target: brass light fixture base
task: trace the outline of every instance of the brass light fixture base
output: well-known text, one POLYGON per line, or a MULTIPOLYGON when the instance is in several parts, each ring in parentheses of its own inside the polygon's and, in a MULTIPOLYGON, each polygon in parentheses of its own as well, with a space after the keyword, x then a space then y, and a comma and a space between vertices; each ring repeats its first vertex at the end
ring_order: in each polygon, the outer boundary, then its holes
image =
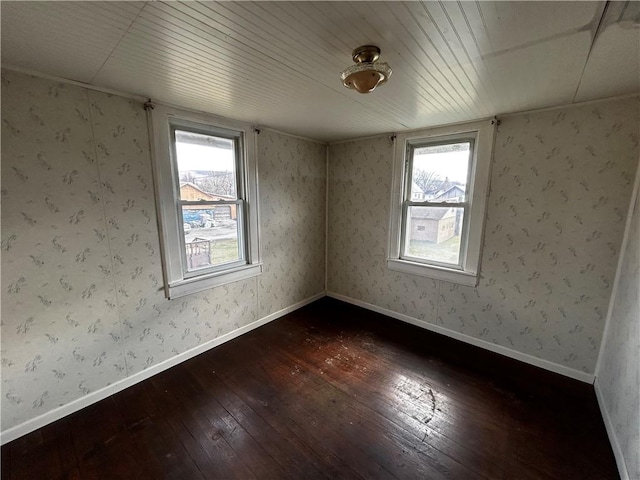
POLYGON ((378 60, 380 56, 381 51, 377 46, 369 45, 365 45, 357 48, 353 51, 352 56, 354 63, 372 63, 378 60))

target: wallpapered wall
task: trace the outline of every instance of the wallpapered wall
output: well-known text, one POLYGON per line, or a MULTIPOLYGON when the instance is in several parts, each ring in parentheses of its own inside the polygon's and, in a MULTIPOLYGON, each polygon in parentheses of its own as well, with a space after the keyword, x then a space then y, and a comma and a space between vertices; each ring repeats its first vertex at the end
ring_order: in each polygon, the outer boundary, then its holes
POLYGON ((328 290, 576 370, 593 374, 610 296, 639 150, 639 104, 637 98, 504 118, 497 132, 480 280, 477 289, 391 271, 386 268, 391 171, 393 146, 387 136, 330 146, 328 290))
POLYGON ((164 297, 146 119, 141 103, 3 70, 2 85, 2 431, 19 424, 215 338, 324 291, 326 147, 265 130, 258 137, 261 215, 264 272, 261 276, 170 301, 164 297))
POLYGON ((601 361, 597 375, 597 381, 600 388, 619 443, 627 464, 628 479, 640 478, 640 271, 640 196, 637 195, 628 234, 628 240, 623 256, 623 263, 619 273, 618 284, 613 302, 613 309, 607 336, 602 344, 601 361))

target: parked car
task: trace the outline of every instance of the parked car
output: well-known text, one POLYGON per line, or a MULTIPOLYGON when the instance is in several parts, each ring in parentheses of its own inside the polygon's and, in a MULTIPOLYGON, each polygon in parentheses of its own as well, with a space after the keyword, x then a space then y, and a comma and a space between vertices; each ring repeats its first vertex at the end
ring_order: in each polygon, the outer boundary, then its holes
POLYGON ((183 212, 183 220, 185 224, 189 224, 191 228, 208 228, 215 227, 217 224, 215 220, 214 221, 213 211, 209 210, 188 210, 184 209, 183 212))
POLYGON ((183 226, 184 233, 185 235, 189 233, 190 233, 191 229, 191 225, 188 223, 184 223, 183 226))

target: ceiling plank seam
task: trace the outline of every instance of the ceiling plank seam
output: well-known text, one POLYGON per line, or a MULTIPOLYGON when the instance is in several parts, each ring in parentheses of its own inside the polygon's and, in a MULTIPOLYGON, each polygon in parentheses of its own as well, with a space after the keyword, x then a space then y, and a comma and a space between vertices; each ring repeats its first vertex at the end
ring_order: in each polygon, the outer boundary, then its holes
POLYGON ((136 15, 131 21, 128 27, 123 32, 119 39, 107 57, 97 70, 88 83, 93 83, 98 75, 99 75, 106 64, 111 58, 116 50, 117 50, 120 44, 136 22, 138 18, 143 11, 146 7, 149 2, 147 0, 142 6, 136 15))
POLYGON ((572 100, 572 104, 576 101, 588 64, 596 42, 603 29, 604 21, 608 11, 610 5, 610 1, 608 0, 604 5, 604 6, 596 27, 593 33, 591 43, 588 50, 583 68, 579 79, 577 83, 575 91, 572 100))

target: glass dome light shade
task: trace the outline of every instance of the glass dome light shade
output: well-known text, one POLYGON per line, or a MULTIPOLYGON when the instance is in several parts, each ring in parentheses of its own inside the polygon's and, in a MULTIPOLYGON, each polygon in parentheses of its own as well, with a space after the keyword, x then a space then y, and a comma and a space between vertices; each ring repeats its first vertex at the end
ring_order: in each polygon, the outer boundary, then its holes
POLYGON ((368 93, 372 91, 378 86, 384 84, 388 79, 392 72, 390 67, 385 63, 379 63, 377 62, 371 63, 366 62, 353 65, 345 69, 341 74, 342 81, 345 87, 354 89, 361 93, 368 93))

